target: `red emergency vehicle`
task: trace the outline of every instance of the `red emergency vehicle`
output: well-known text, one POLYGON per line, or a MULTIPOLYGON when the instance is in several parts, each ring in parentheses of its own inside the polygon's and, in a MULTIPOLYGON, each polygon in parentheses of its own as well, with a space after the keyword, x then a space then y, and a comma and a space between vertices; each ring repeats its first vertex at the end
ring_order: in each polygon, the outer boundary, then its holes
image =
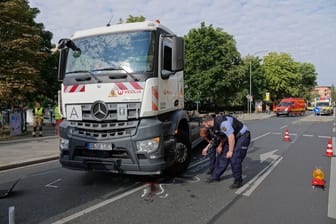
POLYGON ((283 98, 277 106, 276 113, 277 116, 284 115, 288 116, 299 115, 303 116, 305 114, 306 108, 306 104, 303 98, 283 98))

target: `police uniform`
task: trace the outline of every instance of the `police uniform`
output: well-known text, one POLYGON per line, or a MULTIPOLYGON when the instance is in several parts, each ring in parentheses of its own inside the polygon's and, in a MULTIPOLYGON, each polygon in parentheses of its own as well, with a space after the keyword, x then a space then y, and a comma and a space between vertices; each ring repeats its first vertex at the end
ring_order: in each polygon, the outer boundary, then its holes
MULTIPOLYGON (((203 127, 200 130, 200 137, 204 139, 208 142, 208 145, 202 150, 206 150, 206 154, 209 158, 209 167, 207 173, 207 174, 211 175, 213 171, 215 166, 216 156, 216 146, 213 139, 213 135, 212 131, 209 128, 203 127)), ((203 151, 202 152, 203 154, 203 151)))
POLYGON ((242 186, 242 162, 246 156, 247 150, 250 143, 251 136, 249 131, 246 125, 241 122, 234 117, 230 116, 220 116, 215 119, 214 124, 214 130, 216 135, 222 135, 229 136, 233 134, 235 137, 235 142, 233 154, 231 158, 225 158, 229 148, 228 142, 224 144, 222 152, 218 155, 216 161, 215 168, 212 175, 212 180, 219 180, 221 175, 223 174, 229 164, 231 165, 232 172, 234 179, 234 184, 230 186, 234 188, 242 186))

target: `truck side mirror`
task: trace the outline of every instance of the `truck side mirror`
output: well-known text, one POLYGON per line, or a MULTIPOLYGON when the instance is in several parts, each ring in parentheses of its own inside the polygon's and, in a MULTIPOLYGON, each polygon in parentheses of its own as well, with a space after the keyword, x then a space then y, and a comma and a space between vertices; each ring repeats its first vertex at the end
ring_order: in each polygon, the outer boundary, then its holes
POLYGON ((72 40, 68 39, 63 39, 59 40, 57 48, 62 52, 60 52, 59 65, 58 80, 61 81, 64 79, 65 75, 65 70, 67 57, 69 49, 73 50, 73 57, 80 57, 81 53, 81 49, 78 47, 76 45, 72 40))
POLYGON ((65 74, 65 70, 66 66, 64 65, 66 65, 67 55, 68 50, 67 49, 63 49, 60 51, 59 62, 58 77, 58 81, 62 81, 64 78, 65 74))
POLYGON ((184 39, 181 37, 174 36, 173 39, 172 58, 172 70, 173 72, 177 72, 183 70, 184 68, 184 39))

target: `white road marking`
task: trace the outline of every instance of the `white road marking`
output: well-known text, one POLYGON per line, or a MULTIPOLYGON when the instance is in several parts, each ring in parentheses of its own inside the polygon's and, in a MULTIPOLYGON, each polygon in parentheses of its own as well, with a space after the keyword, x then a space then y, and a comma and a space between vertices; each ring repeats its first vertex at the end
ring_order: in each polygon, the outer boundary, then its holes
POLYGON ((304 134, 301 136, 306 137, 314 137, 314 135, 308 134, 304 134))
POLYGON ((101 202, 97 204, 87 208, 74 214, 67 217, 61 219, 51 224, 63 224, 68 222, 93 211, 109 204, 116 201, 128 196, 136 192, 141 190, 148 185, 146 184, 133 189, 116 196, 112 198, 101 202))
POLYGON ((278 132, 272 132, 272 134, 279 135, 283 134, 282 133, 278 132))
POLYGON ((245 196, 250 196, 253 192, 261 183, 273 170, 280 162, 280 161, 284 158, 280 156, 275 160, 274 160, 266 167, 260 172, 252 179, 247 183, 236 191, 235 193, 238 194, 242 194, 245 196))
POLYGON ((278 149, 275 150, 260 154, 260 163, 262 163, 268 159, 269 158, 273 160, 279 159, 277 158, 280 156, 274 153, 278 151, 278 149))
POLYGON ((318 136, 318 138, 323 138, 330 139, 332 137, 330 136, 318 136))
POLYGON ((283 129, 289 126, 287 125, 283 125, 285 126, 280 127, 280 129, 283 129))
MULTIPOLYGON (((336 168, 336 157, 332 157, 331 159, 330 172, 329 190, 328 207, 328 217, 336 219, 336 187, 335 189, 336 181, 336 176, 335 172, 336 168)), ((334 137, 332 138, 333 144, 333 148, 335 148, 336 146, 336 137, 334 137)))
POLYGON ((264 137, 272 133, 268 132, 260 136, 256 136, 258 137, 252 139, 251 141, 254 142, 254 141, 264 137))
POLYGON ((60 178, 46 185, 45 186, 45 187, 58 188, 60 187, 56 185, 54 185, 54 184, 61 181, 63 179, 60 178))

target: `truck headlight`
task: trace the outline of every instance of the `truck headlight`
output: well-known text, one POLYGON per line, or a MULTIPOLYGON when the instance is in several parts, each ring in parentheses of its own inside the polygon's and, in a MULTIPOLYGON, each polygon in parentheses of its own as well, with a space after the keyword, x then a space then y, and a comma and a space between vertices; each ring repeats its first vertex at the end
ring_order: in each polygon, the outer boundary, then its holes
POLYGON ((288 108, 285 108, 286 113, 288 110, 288 108))
POLYGON ((69 149, 69 139, 61 138, 60 139, 60 150, 64 150, 69 149))
POLYGON ((151 139, 139 141, 136 142, 137 149, 137 152, 142 153, 152 153, 158 150, 160 139, 159 137, 156 137, 151 139))

